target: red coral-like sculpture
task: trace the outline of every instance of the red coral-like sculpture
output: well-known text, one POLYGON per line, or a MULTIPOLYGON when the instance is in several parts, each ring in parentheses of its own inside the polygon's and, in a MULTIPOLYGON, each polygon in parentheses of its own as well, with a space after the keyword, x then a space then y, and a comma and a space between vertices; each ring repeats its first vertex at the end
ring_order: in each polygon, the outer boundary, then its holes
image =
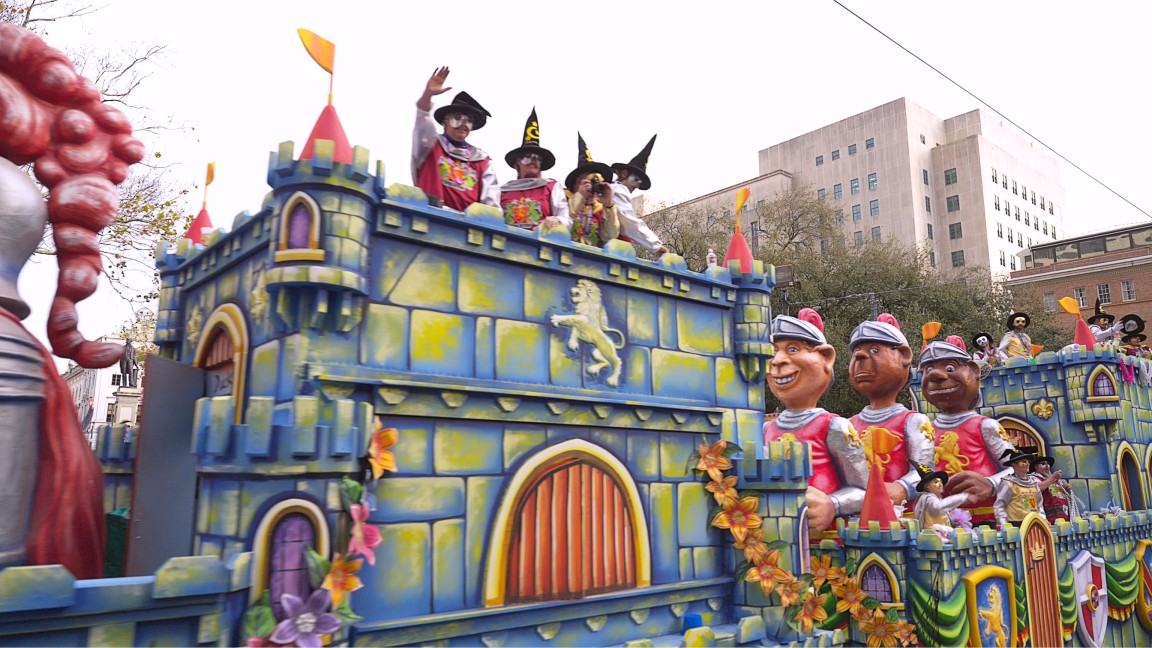
POLYGON ((117 109, 102 102, 99 90, 88 80, 78 74, 66 55, 46 45, 36 34, 11 24, 0 23, 0 155, 17 164, 33 163, 36 177, 49 189, 48 213, 57 250, 59 275, 57 291, 48 318, 48 338, 56 355, 73 360, 83 367, 96 368, 111 366, 123 355, 123 347, 115 343, 98 343, 86 340, 79 331, 76 304, 94 293, 102 269, 98 233, 116 218, 119 202, 116 186, 126 178, 129 165, 143 159, 144 145, 132 136, 130 121, 117 109))

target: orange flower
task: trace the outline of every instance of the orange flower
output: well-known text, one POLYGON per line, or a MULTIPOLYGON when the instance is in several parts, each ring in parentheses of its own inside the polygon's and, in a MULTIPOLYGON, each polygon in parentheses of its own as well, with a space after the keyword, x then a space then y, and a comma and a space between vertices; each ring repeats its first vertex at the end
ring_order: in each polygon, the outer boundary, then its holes
POLYGON ((883 611, 878 608, 872 611, 871 619, 860 620, 858 625, 861 632, 867 635, 867 643, 870 648, 895 648, 898 642, 897 631, 897 623, 889 621, 883 611))
POLYGON ((762 519, 756 514, 759 500, 753 495, 733 502, 713 519, 712 525, 719 528, 729 529, 737 540, 743 541, 749 529, 761 527, 762 519))
POLYGON ((776 577, 778 574, 778 568, 771 565, 758 565, 749 569, 745 576, 745 580, 749 582, 758 582, 763 593, 766 597, 770 595, 774 592, 779 581, 776 577))
POLYGON ((846 584, 849 580, 845 569, 840 566, 832 566, 828 569, 827 582, 834 586, 846 584))
POLYGON ((710 447, 706 444, 700 444, 699 449, 700 459, 695 469, 706 471, 713 480, 719 481, 722 475, 721 471, 731 469, 732 463, 728 457, 722 456, 728 443, 724 440, 720 439, 710 447))
POLYGON ((833 585, 833 593, 839 600, 836 605, 837 612, 849 611, 851 615, 855 617, 862 613, 866 613, 867 609, 863 604, 868 595, 861 590, 858 583, 854 580, 848 580, 844 585, 833 585))
POLYGON ((368 450, 368 457, 374 479, 379 479, 385 471, 396 472, 397 468, 395 457, 389 450, 398 440, 398 430, 394 428, 383 428, 381 419, 377 416, 375 430, 373 431, 368 450))
POLYGON ((803 582, 793 578, 789 575, 789 579, 781 583, 776 590, 780 597, 782 606, 787 607, 793 606, 800 603, 801 595, 805 590, 805 586, 803 582))
POLYGON ((811 567, 811 572, 814 578, 813 584, 816 590, 819 590, 828 579, 831 571, 831 554, 826 554, 813 560, 811 567))
POLYGON ((828 616, 827 611, 823 608, 828 594, 818 595, 811 591, 806 597, 803 602, 803 606, 796 616, 796 621, 800 626, 802 633, 810 633, 814 631, 816 622, 821 622, 827 620, 828 616))
POLYGON ((743 550, 747 561, 755 565, 759 564, 763 562, 768 553, 767 545, 763 541, 763 529, 749 529, 743 541, 738 541, 733 544, 733 547, 739 550, 743 550))
POLYGON ((321 587, 330 591, 333 608, 339 607, 342 603, 346 594, 357 590, 363 587, 363 583, 356 574, 360 569, 363 563, 363 559, 348 561, 338 552, 332 561, 330 570, 322 584, 321 587))
POLYGON ((738 479, 736 475, 731 475, 719 480, 714 480, 709 482, 705 487, 707 491, 712 492, 717 505, 725 508, 738 499, 738 492, 734 489, 738 479))
POLYGON ((902 646, 917 645, 918 639, 914 631, 916 626, 901 619, 897 624, 895 634, 902 646))

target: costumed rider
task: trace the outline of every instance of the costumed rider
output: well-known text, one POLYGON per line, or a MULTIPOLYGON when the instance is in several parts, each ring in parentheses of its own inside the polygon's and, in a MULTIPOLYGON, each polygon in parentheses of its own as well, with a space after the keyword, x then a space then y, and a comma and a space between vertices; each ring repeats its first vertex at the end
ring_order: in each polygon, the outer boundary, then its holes
POLYGON ((1098 344, 1115 345, 1118 339, 1117 333, 1121 332, 1125 326, 1123 320, 1116 322, 1112 314, 1108 313, 1103 309, 1098 297, 1095 302, 1093 315, 1086 319, 1089 329, 1098 344))
POLYGON ((466 92, 457 93, 450 104, 440 107, 432 114, 432 97, 448 91, 451 87, 443 87, 450 70, 442 66, 433 73, 417 103, 417 111, 413 137, 411 166, 414 183, 429 197, 430 204, 463 211, 473 203, 478 202, 500 208, 500 190, 490 158, 486 152, 468 143, 466 139, 471 132, 482 128, 491 114, 466 92), (433 119, 443 125, 443 134, 437 135, 433 119))
POLYGON ((899 440, 892 451, 879 459, 884 466, 883 478, 890 500, 897 505, 916 498, 920 476, 916 468, 917 463, 934 463, 934 433, 926 415, 913 411, 895 399, 909 384, 911 374, 912 350, 896 319, 885 312, 874 321, 864 321, 852 331, 850 338, 849 382, 854 389, 868 398, 869 404, 859 413, 850 419, 851 426, 857 431, 865 448, 869 447, 872 428, 884 428, 899 440))
POLYGON ((972 495, 970 503, 964 507, 972 514, 972 525, 994 523, 993 505, 996 486, 1012 470, 1000 467, 997 458, 1014 446, 1004 438, 1004 431, 997 420, 978 414, 975 410, 980 401, 980 368, 965 349, 963 340, 957 336, 949 336, 946 341, 932 341, 921 351, 919 369, 922 375, 921 391, 924 399, 939 410, 933 421, 935 432, 935 461, 937 469, 947 472, 950 476, 945 490, 946 494, 967 493, 972 495))
POLYGON ((997 487, 994 508, 997 523, 1002 530, 1009 523, 1020 524, 1029 513, 1034 512, 1043 516, 1041 505, 1041 492, 1062 475, 1061 471, 1056 471, 1043 480, 1038 476, 1029 472, 1032 460, 1036 459, 1035 448, 1009 448, 1002 455, 1003 463, 1011 468, 1012 472, 1006 476, 997 487))
POLYGON ((868 475, 868 463, 860 440, 848 420, 816 406, 818 401, 832 383, 835 350, 824 337, 822 320, 817 312, 805 307, 794 317, 779 315, 772 321, 771 338, 775 352, 769 363, 768 387, 786 409, 763 427, 764 441, 799 441, 809 443, 813 474, 809 481, 806 495, 810 531, 818 534, 829 528, 835 517, 857 514, 861 511, 868 475))
POLYGON ((619 220, 610 185, 613 174, 612 168, 603 163, 595 162, 581 135, 578 131, 578 162, 576 168, 567 175, 565 182, 565 191, 572 220, 571 233, 573 241, 595 247, 602 247, 607 241, 617 238, 619 231, 619 220))
POLYGON ((1042 498, 1043 512, 1050 523, 1054 523, 1058 519, 1069 521, 1079 518, 1083 503, 1073 491, 1068 481, 1063 479, 1061 471, 1053 473, 1051 469, 1055 462, 1053 456, 1036 456, 1031 461, 1031 471, 1037 475, 1041 480, 1047 479, 1055 474, 1057 478, 1042 490, 1042 498))
POLYGON ((1030 323, 1030 317, 1027 313, 1017 312, 1009 316, 1007 322, 1007 331, 1001 340, 998 349, 1006 357, 1024 357, 1029 359, 1033 357, 1030 337, 1025 331, 1030 323))
POLYGON ((636 190, 647 191, 651 186, 651 181, 646 172, 646 167, 656 138, 655 134, 642 150, 627 163, 614 163, 611 169, 616 173, 617 179, 611 186, 613 201, 617 207, 621 239, 633 242, 648 250, 662 255, 670 250, 662 244, 660 239, 642 219, 635 213, 630 196, 636 190))
POLYGON ((929 464, 914 464, 920 478, 916 488, 920 494, 915 503, 914 517, 920 524, 921 529, 932 529, 946 542, 950 542, 954 533, 950 512, 969 503, 971 496, 965 492, 944 497, 944 488, 949 479, 948 473, 938 470, 933 470, 929 464))
POLYGON ((540 146, 540 132, 535 108, 534 107, 525 126, 521 146, 508 152, 505 157, 506 162, 517 171, 517 178, 501 186, 500 199, 506 224, 531 231, 542 223, 547 227, 562 227, 567 231, 571 226, 568 204, 563 188, 557 180, 542 177, 540 173, 555 166, 555 155, 540 146))
POLYGON ((986 333, 976 334, 972 339, 974 350, 972 354, 973 359, 980 365, 986 365, 994 367, 1003 365, 1007 361, 1007 356, 1002 350, 997 347, 992 346, 992 337, 986 333))

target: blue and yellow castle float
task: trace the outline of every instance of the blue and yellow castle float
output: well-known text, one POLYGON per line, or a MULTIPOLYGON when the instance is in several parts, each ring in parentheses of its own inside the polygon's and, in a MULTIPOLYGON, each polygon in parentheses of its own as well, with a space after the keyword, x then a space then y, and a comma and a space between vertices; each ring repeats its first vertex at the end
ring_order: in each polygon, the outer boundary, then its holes
POLYGON ((79 569, 21 559, 0 571, 0 636, 5 644, 38 645, 770 645, 1148 646, 1152 641, 1152 516, 1147 510, 1148 467, 1152 461, 1152 363, 1078 345, 992 369, 982 386, 982 413, 997 420, 1011 442, 1052 459, 1093 514, 1051 524, 1036 512, 1000 531, 979 527, 944 537, 910 519, 840 521, 832 532, 809 538, 807 492, 814 470, 808 444, 786 439, 764 442, 765 379, 770 361, 772 268, 737 250, 727 264, 694 274, 671 252, 656 262, 639 260, 631 244, 612 239, 600 248, 573 243, 567 233, 509 227, 499 210, 475 204, 462 212, 431 206, 421 189, 387 181, 364 148, 349 146, 333 110, 327 110, 301 153, 289 142, 270 155, 269 192, 258 212, 238 215, 231 228, 157 251, 162 287, 156 338, 161 357, 151 357, 139 444, 109 426, 98 440, 108 509, 133 506, 124 578, 75 578, 79 569))

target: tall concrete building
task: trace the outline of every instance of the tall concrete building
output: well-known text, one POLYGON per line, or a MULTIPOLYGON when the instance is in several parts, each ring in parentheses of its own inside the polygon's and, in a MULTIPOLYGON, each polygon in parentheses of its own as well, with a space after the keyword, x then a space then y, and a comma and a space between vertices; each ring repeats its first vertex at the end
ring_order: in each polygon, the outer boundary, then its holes
MULTIPOLYGON (((755 207, 782 191, 808 188, 835 204, 847 244, 863 245, 864 241, 897 239, 909 245, 929 245, 931 261, 943 270, 975 265, 987 267, 993 275, 1003 276, 1020 267, 1021 251, 1038 242, 1055 239, 1062 230, 1064 195, 1058 161, 988 112, 977 110, 943 119, 904 97, 759 151, 759 176, 687 202, 702 207, 732 209, 736 189, 751 187, 750 205, 755 207)), ((745 212, 744 230, 754 236, 759 226, 754 209, 745 212)))

